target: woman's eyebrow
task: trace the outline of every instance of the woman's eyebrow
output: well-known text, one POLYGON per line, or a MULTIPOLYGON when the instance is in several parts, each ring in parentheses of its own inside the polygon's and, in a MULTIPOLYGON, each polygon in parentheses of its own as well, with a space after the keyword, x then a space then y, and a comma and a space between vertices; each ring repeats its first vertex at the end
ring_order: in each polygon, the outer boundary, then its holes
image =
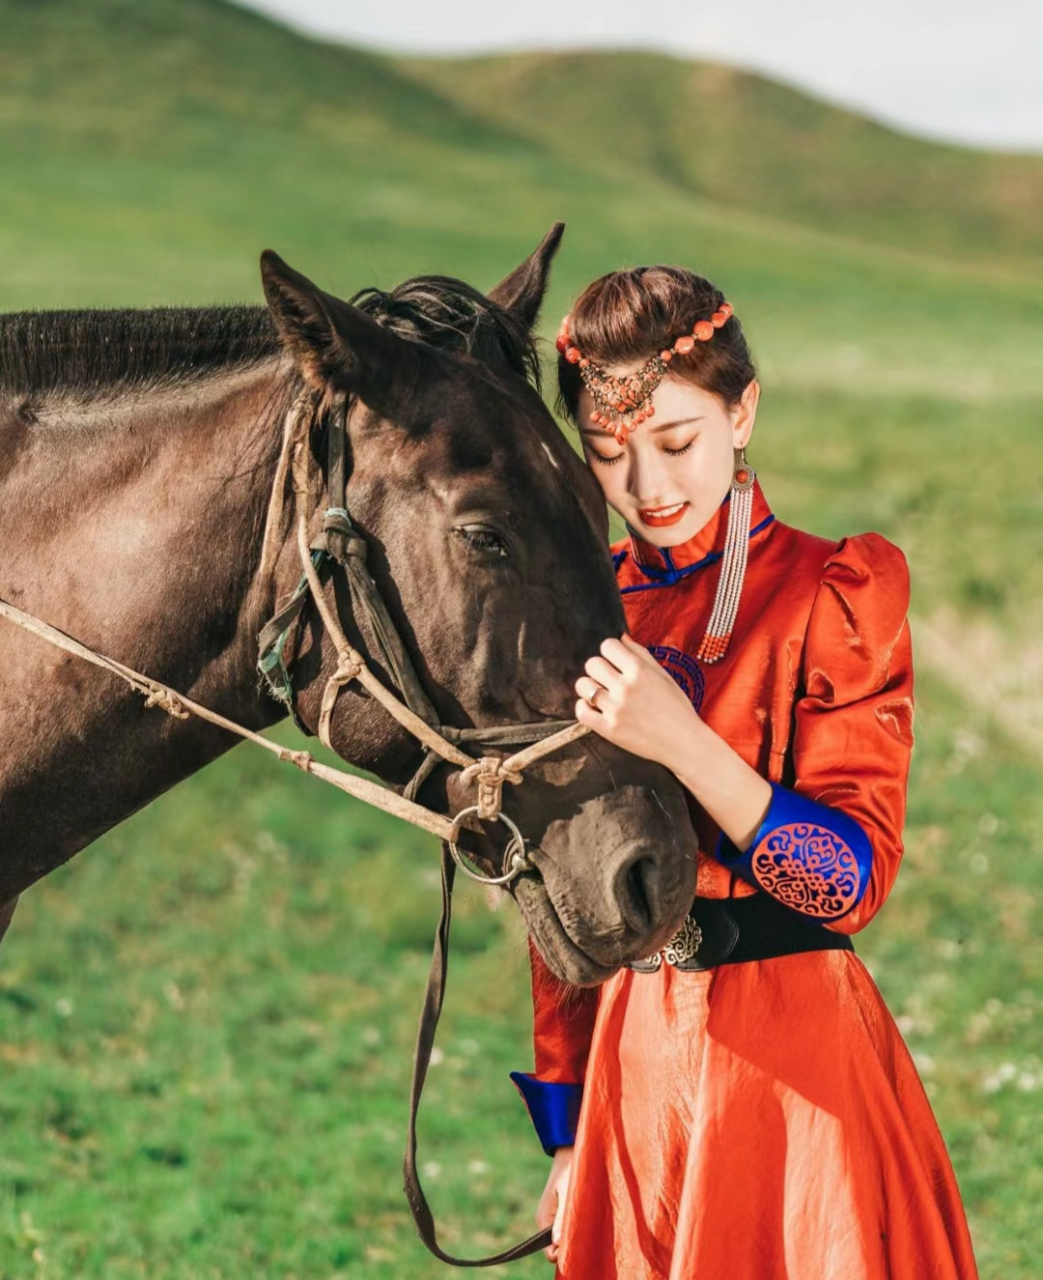
POLYGON ((676 427, 690 424, 704 420, 705 415, 699 415, 689 418, 662 423, 658 423, 650 429, 652 433, 661 432, 676 427))
MULTIPOLYGON (((704 420, 705 414, 664 423, 659 423, 649 429, 653 433, 659 432, 680 426, 689 425, 704 420)), ((601 437, 611 437, 612 433, 601 427, 579 427, 580 435, 587 435, 594 438, 601 437)))

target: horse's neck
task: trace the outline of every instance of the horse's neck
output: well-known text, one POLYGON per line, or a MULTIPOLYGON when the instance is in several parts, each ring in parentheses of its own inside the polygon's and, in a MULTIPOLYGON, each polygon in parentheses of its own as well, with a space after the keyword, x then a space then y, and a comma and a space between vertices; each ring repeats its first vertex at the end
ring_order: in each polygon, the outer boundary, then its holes
MULTIPOLYGON (((259 581, 258 569, 287 400, 285 378, 274 363, 248 372, 228 373, 174 390, 101 403, 40 407, 28 431, 23 421, 0 424, 0 462, 14 460, 0 476, 0 596, 107 654, 255 728, 279 719, 279 708, 257 694, 254 642, 272 597, 271 583, 259 581)), ((209 725, 171 721, 109 675, 1 624, 6 656, 0 676, 0 903, 233 744, 209 725)))

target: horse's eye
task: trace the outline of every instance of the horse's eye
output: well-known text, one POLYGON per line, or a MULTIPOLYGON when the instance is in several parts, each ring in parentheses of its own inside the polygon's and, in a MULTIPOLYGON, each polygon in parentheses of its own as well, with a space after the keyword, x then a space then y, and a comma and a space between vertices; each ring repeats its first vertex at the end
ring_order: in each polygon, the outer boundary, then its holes
POLYGON ((485 526, 474 524, 457 527, 456 532, 467 541, 469 545, 480 551, 501 557, 506 557, 509 551, 506 544, 499 534, 485 526))

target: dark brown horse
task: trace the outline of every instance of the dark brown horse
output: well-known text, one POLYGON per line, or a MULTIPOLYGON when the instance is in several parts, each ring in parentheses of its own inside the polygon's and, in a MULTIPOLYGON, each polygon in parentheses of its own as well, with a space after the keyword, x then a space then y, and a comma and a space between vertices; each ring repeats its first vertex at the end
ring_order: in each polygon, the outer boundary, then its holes
MULTIPOLYGON (((540 398, 532 333, 561 229, 486 297, 459 281, 429 276, 346 303, 323 292, 269 253, 261 262, 269 308, 23 314, 0 319, 0 597, 253 729, 271 726, 286 710, 258 690, 255 637, 301 574, 292 532, 294 495, 280 464, 288 409, 303 388, 350 397, 348 506, 368 545, 368 564, 443 724, 483 725, 571 716, 574 678, 605 636, 621 633, 623 617, 606 547, 606 513, 597 487, 562 436, 540 398)), ((232 736, 205 723, 166 718, 112 677, 0 621, 0 936, 20 893, 129 815, 233 745, 232 736)), ((529 771, 523 785, 505 790, 505 809, 526 834, 539 875, 525 874, 511 890, 552 969, 573 982, 598 982, 624 961, 656 951, 682 919, 694 889, 694 840, 679 786, 668 772, 588 737, 529 771)), ((332 744, 342 756, 400 785, 418 764, 418 746, 357 684, 342 691, 332 723, 332 744)), ((336 654, 313 613, 300 638, 293 667, 300 719, 312 729, 336 654)), ((424 784, 424 802, 453 813, 475 801, 454 772, 442 767, 424 784)), ((343 583, 335 574, 329 589, 353 644, 372 656, 373 645, 351 617, 343 583)), ((323 442, 314 440, 315 472, 323 486, 323 442)))

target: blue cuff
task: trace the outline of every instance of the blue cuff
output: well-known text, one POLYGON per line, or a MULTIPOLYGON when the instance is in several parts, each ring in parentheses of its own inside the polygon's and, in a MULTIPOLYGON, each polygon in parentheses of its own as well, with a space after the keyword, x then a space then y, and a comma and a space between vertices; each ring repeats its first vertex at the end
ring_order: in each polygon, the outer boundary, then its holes
POLYGON ((856 906, 868 887, 872 861, 872 844, 860 824, 842 811, 813 801, 797 792, 773 783, 771 805, 745 853, 722 832, 713 855, 734 873, 805 917, 825 924, 841 918, 856 906))
POLYGON ((523 1098, 545 1153, 551 1156, 559 1146, 570 1146, 574 1144, 583 1088, 582 1084, 554 1083, 544 1082, 529 1074, 511 1071, 510 1076, 523 1098))

